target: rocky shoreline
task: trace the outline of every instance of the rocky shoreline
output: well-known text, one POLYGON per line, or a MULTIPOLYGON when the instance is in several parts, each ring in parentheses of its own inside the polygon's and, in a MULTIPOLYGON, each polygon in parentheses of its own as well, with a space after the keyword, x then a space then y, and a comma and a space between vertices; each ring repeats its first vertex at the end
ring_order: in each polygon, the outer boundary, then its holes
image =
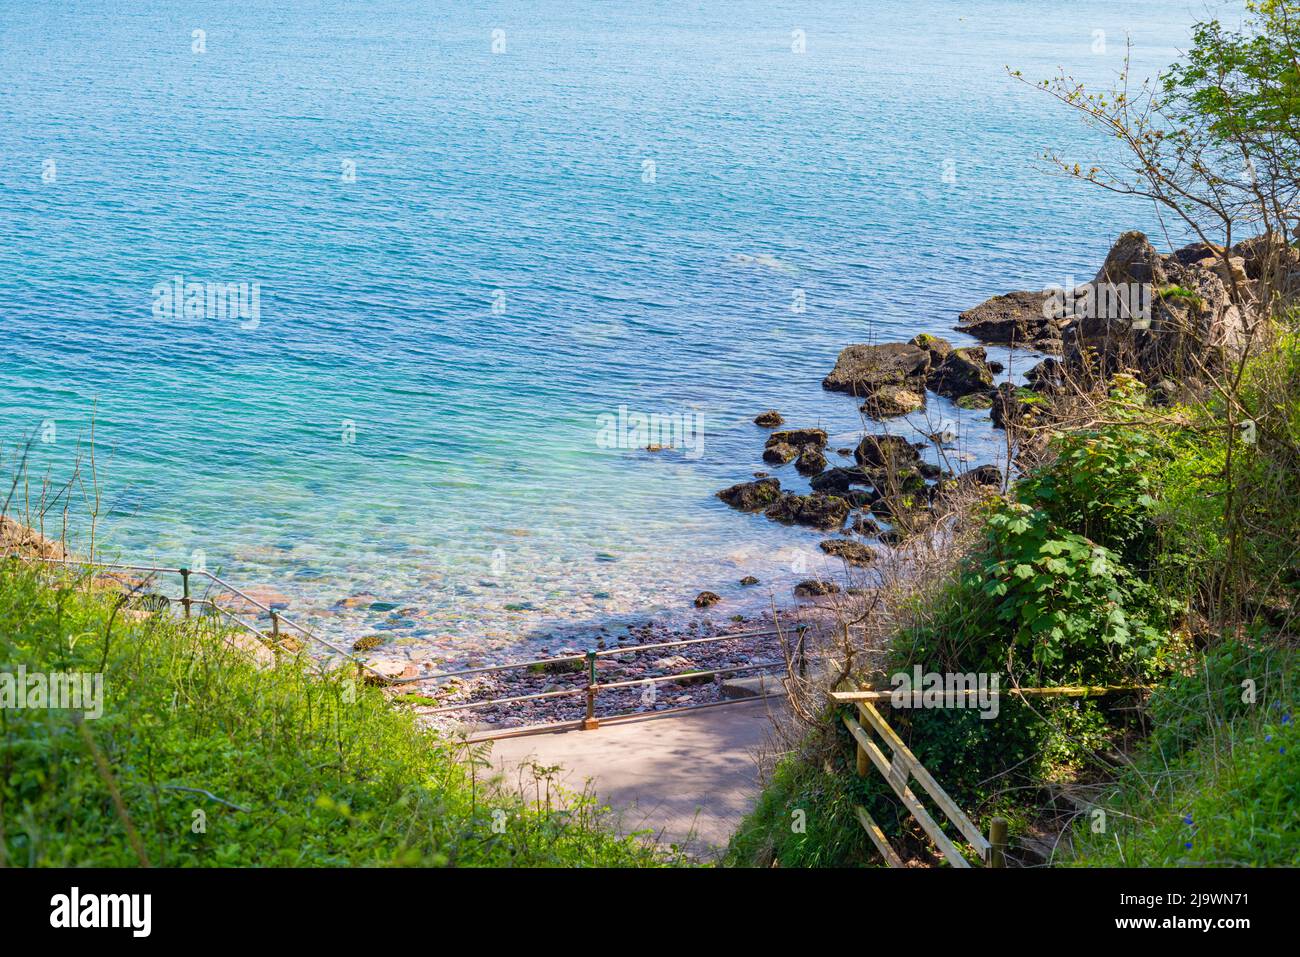
MULTIPOLYGON (((988 410, 990 429, 1010 430, 1009 447, 1027 440, 1025 432, 1039 422, 1048 397, 1069 377, 1083 379, 1126 369, 1151 386, 1158 401, 1204 387, 1200 374, 1241 346, 1263 272, 1279 249, 1262 236, 1227 249, 1196 243, 1168 254, 1159 254, 1141 232, 1127 232, 1116 240, 1093 281, 1070 290, 1015 291, 993 297, 959 315, 956 329, 985 343, 1047 355, 1024 374, 1025 385, 995 379, 1005 369, 980 346, 958 347, 935 335, 921 334, 906 342, 847 345, 823 381, 825 391, 847 394, 859 402, 864 421, 881 423, 881 431, 867 430, 854 448, 830 450, 828 432, 815 427, 790 427, 777 409, 756 414, 754 425, 767 431, 761 458, 769 468, 715 493, 732 509, 821 534, 820 550, 843 563, 846 572, 870 568, 880 551, 929 526, 947 494, 972 487, 1002 488, 1010 477, 992 462, 957 469, 946 454, 958 437, 942 428, 918 442, 887 430, 888 421, 924 411, 937 395, 966 410, 988 410), (810 484, 808 495, 783 488, 779 469, 791 470, 810 484), (852 459, 853 465, 830 465, 828 452, 852 459), (932 450, 945 467, 922 455, 932 450)), ((633 680, 685 670, 732 667, 762 656, 783 666, 775 638, 719 643, 712 651, 647 659, 650 651, 601 660, 601 681, 633 680)), ((601 698, 601 712, 651 710, 722 699, 719 681, 664 682, 655 701, 648 706, 634 687, 601 698)), ((479 713, 480 725, 494 727, 578 719, 583 710, 581 695, 479 713)), ((558 684, 553 674, 508 678, 493 675, 440 693, 443 702, 553 690, 558 684)), ((834 581, 807 578, 793 588, 796 597, 826 602, 842 590, 834 581)), ((1283 248, 1284 270, 1300 275, 1295 251, 1283 248)), ((702 591, 695 606, 708 608, 720 600, 714 592, 702 591)), ((658 641, 684 633, 668 630, 655 635, 658 641)))

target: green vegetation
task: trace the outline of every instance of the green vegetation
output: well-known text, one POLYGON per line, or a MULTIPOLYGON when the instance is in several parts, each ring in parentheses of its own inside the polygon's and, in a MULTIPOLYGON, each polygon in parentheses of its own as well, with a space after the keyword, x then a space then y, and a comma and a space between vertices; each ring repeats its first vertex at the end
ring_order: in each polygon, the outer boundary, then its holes
POLYGON ((636 839, 615 837, 605 830, 609 822, 587 795, 561 795, 544 769, 537 769, 536 794, 512 797, 485 779, 483 751, 437 737, 348 673, 321 676, 304 659, 284 659, 274 668, 260 668, 229 644, 210 618, 187 624, 160 614, 131 613, 115 593, 9 559, 0 562, 0 672, 86 672, 103 674, 103 716, 81 720, 79 712, 34 708, 0 708, 0 864, 40 866, 238 866, 428 865, 493 866, 647 866, 666 862, 662 855, 636 839))
MULTIPOLYGON (((1081 181, 1151 202, 1201 240, 1238 304, 1253 303, 1234 350, 1199 349, 1178 389, 1181 406, 1165 388, 1155 403, 1137 378, 1124 373, 1098 385, 1072 383, 1061 393, 1016 390, 1051 429, 1045 452, 1006 498, 995 497, 967 514, 976 532, 930 580, 891 592, 873 637, 885 653, 853 671, 859 683, 880 688, 898 671, 988 672, 1023 686, 1071 684, 1156 685, 1149 697, 1130 692, 1091 700, 1018 702, 1005 698, 995 719, 969 709, 894 710, 888 717, 918 757, 982 828, 995 812, 1009 818, 1012 845, 1054 861, 1096 865, 1293 864, 1300 862, 1300 770, 1294 726, 1297 625, 1300 620, 1300 314, 1294 302, 1300 259, 1288 237, 1300 191, 1300 6, 1292 0, 1250 1, 1244 27, 1202 22, 1184 59, 1152 83, 1131 82, 1126 68, 1115 90, 1091 92, 1067 74, 1036 85, 1126 150, 1119 164, 1089 167, 1048 153, 1061 170, 1081 181)), ((779 765, 764 798, 731 843, 732 863, 795 866, 879 863, 852 814, 863 805, 896 845, 919 859, 932 857, 925 840, 879 775, 856 777, 851 740, 828 709, 811 717, 809 734, 779 765), (794 808, 808 819, 802 831, 790 827, 794 808)), ((1205 305, 1200 292, 1169 284, 1158 295, 1205 305)))
MULTIPOLYGON (((1196 406, 1152 410, 1142 386, 1127 376, 1116 377, 1098 416, 1108 424, 1056 433, 1045 464, 1018 482, 1010 498, 993 497, 973 513, 982 530, 945 579, 908 603, 882 670, 891 675, 920 664, 926 671, 999 673, 1024 686, 1071 684, 1157 684, 1159 688, 1135 716, 1132 696, 1027 704, 1006 699, 993 721, 970 709, 893 710, 888 717, 929 770, 983 827, 995 812, 1012 821, 1012 844, 1040 820, 1053 787, 1079 787, 1106 816, 1087 815, 1071 829, 1084 864, 1293 863, 1300 859, 1300 764, 1295 759, 1294 623, 1300 612, 1300 574, 1295 573, 1300 527, 1294 442, 1276 441, 1294 429, 1300 404, 1296 337, 1288 332, 1246 366, 1241 393, 1258 432, 1255 444, 1246 443, 1214 399, 1196 406), (1110 756, 1143 736, 1127 765, 1110 756)), ((921 854, 925 841, 881 777, 855 775, 852 739, 825 713, 826 730, 782 763, 758 807, 732 842, 731 862, 807 866, 879 863, 852 811, 863 805, 896 843, 921 854), (797 808, 806 814, 806 829, 792 831, 789 818, 797 808)), ((1056 859, 1069 860, 1069 839, 1056 859)))

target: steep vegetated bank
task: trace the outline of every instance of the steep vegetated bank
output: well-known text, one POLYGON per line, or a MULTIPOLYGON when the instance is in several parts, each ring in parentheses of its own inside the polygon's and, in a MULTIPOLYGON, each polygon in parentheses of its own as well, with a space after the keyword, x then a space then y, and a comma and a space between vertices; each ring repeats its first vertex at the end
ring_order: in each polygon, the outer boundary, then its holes
POLYGON ((544 768, 509 787, 491 780, 484 753, 420 728, 414 716, 390 705, 378 689, 356 682, 354 672, 320 674, 303 655, 266 669, 227 643, 211 617, 190 622, 131 608, 121 590, 98 587, 91 579, 6 557, 0 561, 0 671, 7 676, 51 676, 71 674, 102 676, 100 701, 84 698, 74 710, 27 683, 2 690, 22 696, 0 708, 0 866, 333 866, 337 865, 650 866, 673 862, 673 852, 614 834, 614 821, 586 794, 564 793, 544 768))
POLYGON ((1073 290, 1010 293, 963 314, 961 328, 989 341, 1031 345, 1056 355, 1032 369, 1023 388, 1004 383, 992 391, 994 421, 1004 427, 1021 478, 1005 491, 986 485, 916 528, 898 551, 900 569, 856 604, 845 603, 841 642, 821 650, 831 662, 827 677, 796 689, 786 744, 759 805, 732 841, 731 860, 740 865, 810 866, 881 863, 853 811, 864 806, 913 864, 941 860, 879 774, 857 777, 851 740, 824 696, 835 685, 887 689, 900 671, 998 675, 1002 686, 1118 685, 1144 689, 1077 700, 1019 699, 1004 693, 995 715, 970 708, 897 708, 885 714, 929 770, 985 831, 995 813, 1011 822, 1011 859, 1019 864, 1226 865, 1300 864, 1300 739, 1294 725, 1300 598, 1300 253, 1290 236, 1299 185, 1294 64, 1300 33, 1300 11, 1294 3, 1265 2, 1241 33, 1214 23, 1201 24, 1188 57, 1158 80, 1097 96, 1063 78, 1042 87, 1130 150, 1126 173, 1057 163, 1081 180, 1152 200, 1201 240, 1164 256, 1139 232, 1121 235, 1092 284, 1073 290))

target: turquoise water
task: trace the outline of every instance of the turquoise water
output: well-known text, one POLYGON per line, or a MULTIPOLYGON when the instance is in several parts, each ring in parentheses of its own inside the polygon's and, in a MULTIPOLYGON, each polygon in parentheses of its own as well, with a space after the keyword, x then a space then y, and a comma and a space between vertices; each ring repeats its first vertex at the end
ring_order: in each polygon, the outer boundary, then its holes
MULTIPOLYGON (((1134 226, 1159 231, 1147 210, 1053 178, 1034 158, 1053 145, 1090 159, 1106 147, 1046 99, 1005 77, 1004 64, 1043 78, 1065 63, 1083 80, 1105 80, 1119 67, 1127 31, 1140 73, 1173 60, 1198 7, 1184 2, 827 2, 474 4, 296 2, 15 4, 0 6, 0 438, 7 458, 32 434, 31 476, 66 477, 94 418, 105 555, 177 565, 203 563, 240 583, 277 585, 299 614, 343 634, 393 629, 452 657, 545 641, 552 632, 654 613, 696 617, 689 600, 704 587, 724 595, 713 617, 755 610, 821 560, 816 535, 729 511, 711 493, 763 467, 755 412, 777 407, 792 425, 824 424, 846 446, 861 428, 855 402, 819 389, 842 346, 950 331, 957 312, 999 292, 1091 276, 1115 233, 1134 226), (619 409, 689 417, 704 429, 698 452, 600 448, 596 417, 619 409), (185 280, 259 284, 257 321, 157 310, 157 284, 185 280), (334 601, 365 592, 403 609, 333 613, 334 601), (748 573, 765 585, 745 593, 734 583, 748 573)), ((963 421, 969 455, 988 462, 998 445, 972 416, 935 399, 930 413, 963 421)))

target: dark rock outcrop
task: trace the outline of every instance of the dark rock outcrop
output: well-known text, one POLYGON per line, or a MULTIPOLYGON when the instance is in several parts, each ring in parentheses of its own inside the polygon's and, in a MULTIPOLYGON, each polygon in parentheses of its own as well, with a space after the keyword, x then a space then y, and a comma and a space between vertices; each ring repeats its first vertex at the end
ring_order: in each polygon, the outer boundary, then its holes
POLYGON ((850 503, 842 497, 817 492, 806 496, 789 493, 783 494, 780 499, 766 509, 765 516, 783 524, 798 524, 824 529, 836 529, 842 526, 850 510, 850 503))
POLYGON ((795 595, 799 597, 819 597, 837 593, 841 590, 838 585, 832 582, 811 579, 799 582, 793 589, 795 595))
POLYGON ((769 410, 759 414, 753 421, 755 425, 768 428, 775 428, 784 424, 784 420, 780 413, 775 410, 769 410))
POLYGON ((763 478, 755 481, 739 483, 716 493, 717 497, 731 507, 742 511, 753 512, 766 508, 779 500, 781 496, 780 481, 775 478, 763 478))
POLYGON ((888 343, 877 345, 852 345, 842 350, 832 371, 823 381, 823 387, 828 390, 845 392, 866 399, 885 386, 905 387, 914 391, 923 388, 925 376, 930 366, 930 351, 909 343, 888 343))
POLYGON ((850 539, 837 538, 824 540, 820 543, 821 550, 828 555, 839 558, 851 565, 860 566, 869 565, 876 557, 875 551, 868 546, 850 539))
POLYGON ((974 393, 985 393, 993 387, 993 373, 988 364, 986 351, 979 347, 953 349, 931 368, 927 378, 928 388, 940 395, 953 399, 974 393))
POLYGON ((1049 293, 1043 292, 1017 291, 994 297, 960 314, 959 330, 985 342, 1029 347, 1052 353, 1060 352, 1062 347, 1060 324, 1046 313, 1050 310, 1049 293))
POLYGON ((698 608, 705 608, 713 606, 721 601, 721 597, 715 593, 708 591, 703 591, 698 594, 694 600, 694 606, 698 608))
POLYGON ((854 456, 859 465, 872 472, 885 471, 911 471, 920 463, 920 452, 903 436, 889 434, 863 436, 855 450, 854 456))

